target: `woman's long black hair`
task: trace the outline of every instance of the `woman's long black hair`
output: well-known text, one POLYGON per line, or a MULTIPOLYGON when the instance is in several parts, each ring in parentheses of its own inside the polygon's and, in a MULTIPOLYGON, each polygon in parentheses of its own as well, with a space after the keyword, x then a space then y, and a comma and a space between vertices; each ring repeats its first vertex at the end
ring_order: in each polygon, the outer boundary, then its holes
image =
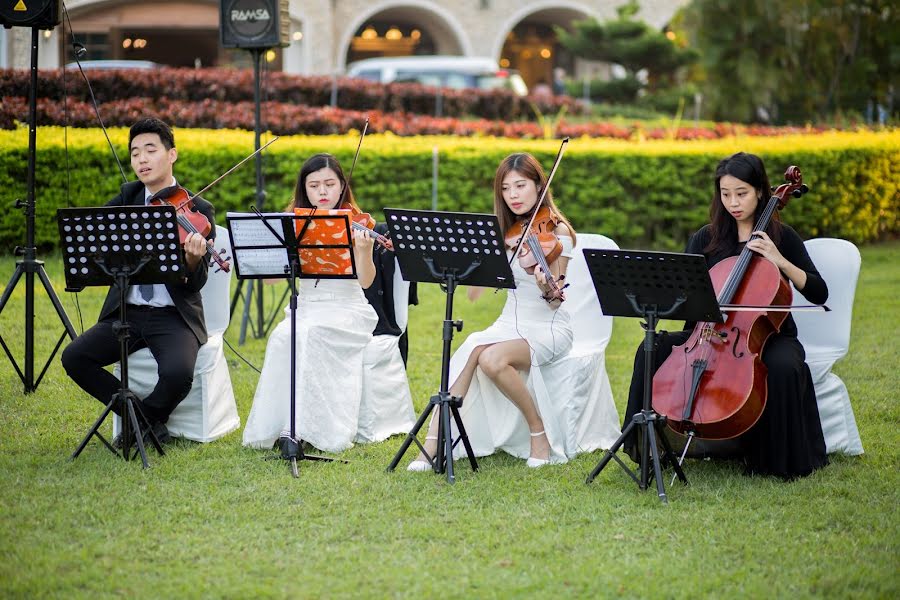
MULTIPOLYGON (((714 192, 710 207, 710 241, 704 250, 705 254, 714 255, 721 254, 730 255, 739 244, 737 222, 724 206, 721 197, 720 181, 723 176, 730 175, 752 186, 757 194, 758 201, 754 216, 754 224, 758 221, 771 195, 769 180, 762 160, 757 156, 749 153, 739 152, 724 159, 718 164, 715 175, 714 192)), ((777 210, 773 215, 766 232, 776 245, 781 239, 781 225, 777 210)))
MULTIPOLYGON (((312 156, 303 164, 298 175, 292 200, 286 210, 291 213, 294 208, 316 208, 310 201, 305 188, 306 179, 310 174, 325 168, 331 168, 337 175, 340 183, 342 193, 347 184, 347 180, 339 162, 333 155, 326 153, 321 153, 312 156)), ((348 189, 344 197, 344 204, 349 204, 358 209, 352 190, 348 189)), ((340 205, 334 208, 341 208, 340 205)))

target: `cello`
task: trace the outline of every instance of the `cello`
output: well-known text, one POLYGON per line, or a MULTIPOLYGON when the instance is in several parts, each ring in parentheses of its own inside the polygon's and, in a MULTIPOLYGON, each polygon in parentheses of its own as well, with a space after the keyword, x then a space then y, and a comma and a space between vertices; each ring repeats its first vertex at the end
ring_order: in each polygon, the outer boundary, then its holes
MULTIPOLYGON (((763 349, 770 335, 779 331, 788 313, 778 308, 791 305, 792 293, 789 283, 775 264, 745 247, 739 256, 726 258, 710 269, 710 277, 726 319, 720 323, 698 322, 687 341, 675 348, 653 377, 652 395, 654 411, 665 417, 670 428, 679 433, 707 439, 726 439, 739 436, 755 424, 765 408, 767 393, 767 370, 761 358, 763 349), (742 307, 757 309, 744 311, 742 307)), ((766 231, 775 213, 787 204, 791 196, 799 197, 808 191, 798 167, 790 166, 785 173, 785 182, 774 191, 752 231, 766 231)))

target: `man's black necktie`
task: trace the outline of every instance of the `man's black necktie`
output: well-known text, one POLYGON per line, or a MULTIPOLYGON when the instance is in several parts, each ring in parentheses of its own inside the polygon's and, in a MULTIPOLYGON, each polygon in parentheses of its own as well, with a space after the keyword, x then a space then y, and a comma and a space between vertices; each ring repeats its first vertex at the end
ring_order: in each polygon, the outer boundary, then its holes
POLYGON ((139 291, 144 300, 148 301, 148 302, 152 300, 154 293, 152 284, 139 284, 139 291))

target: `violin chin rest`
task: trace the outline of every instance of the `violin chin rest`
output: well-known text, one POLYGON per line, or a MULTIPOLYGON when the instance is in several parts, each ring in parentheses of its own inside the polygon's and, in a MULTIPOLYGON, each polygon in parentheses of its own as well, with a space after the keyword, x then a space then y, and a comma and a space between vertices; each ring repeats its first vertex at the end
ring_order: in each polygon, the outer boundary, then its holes
POLYGON ((149 201, 158 200, 165 200, 171 197, 177 193, 181 189, 177 186, 171 186, 161 189, 150 198, 149 201))

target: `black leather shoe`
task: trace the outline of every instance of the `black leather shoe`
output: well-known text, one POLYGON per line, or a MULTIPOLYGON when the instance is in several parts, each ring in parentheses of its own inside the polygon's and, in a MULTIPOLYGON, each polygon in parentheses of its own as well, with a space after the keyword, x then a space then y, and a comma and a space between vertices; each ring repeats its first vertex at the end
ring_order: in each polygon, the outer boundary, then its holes
POLYGON ((167 444, 171 442, 172 438, 165 424, 160 422, 153 422, 149 429, 145 429, 143 439, 145 445, 151 444, 150 430, 154 433, 160 444, 167 444))
MULTIPOLYGON (((155 434, 161 445, 167 444, 172 441, 172 437, 164 423, 158 422, 153 422, 149 428, 143 428, 143 440, 145 447, 152 445, 150 433, 151 429, 155 434)), ((113 440, 112 444, 115 449, 121 449, 124 447, 123 434, 120 432, 113 440)), ((132 433, 131 448, 136 446, 132 433)))

